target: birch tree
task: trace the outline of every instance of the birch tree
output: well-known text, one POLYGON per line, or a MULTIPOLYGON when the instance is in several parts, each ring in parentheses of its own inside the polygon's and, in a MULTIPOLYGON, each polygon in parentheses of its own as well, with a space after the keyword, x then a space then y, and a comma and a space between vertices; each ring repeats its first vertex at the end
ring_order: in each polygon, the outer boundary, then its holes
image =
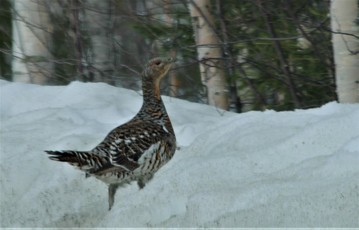
MULTIPOLYGON (((178 90, 180 83, 180 82, 175 72, 174 71, 170 71, 172 72, 169 72, 168 76, 170 87, 169 95, 173 97, 177 96, 178 94, 178 90)), ((164 18, 164 22, 169 28, 173 26, 174 23, 172 22, 174 21, 170 14, 171 6, 171 0, 163 0, 164 18)), ((171 48, 169 56, 176 58, 176 52, 175 48, 171 48)))
POLYGON ((45 84, 52 73, 51 55, 49 50, 51 27, 49 21, 49 16, 44 4, 46 3, 42 0, 35 1, 13 0, 13 48, 12 52, 14 57, 12 63, 13 80, 23 82, 41 84, 45 84))
POLYGON ((211 0, 191 0, 188 5, 194 29, 197 48, 198 59, 200 62, 200 69, 202 84, 206 86, 209 104, 228 111, 229 104, 228 95, 228 89, 223 66, 221 45, 218 37, 215 31, 214 16, 210 13, 211 5, 211 0))
POLYGON ((331 0, 331 21, 333 33, 332 38, 334 54, 334 58, 336 66, 336 81, 338 98, 340 103, 359 103, 359 28, 355 24, 355 20, 358 16, 358 0, 331 0))

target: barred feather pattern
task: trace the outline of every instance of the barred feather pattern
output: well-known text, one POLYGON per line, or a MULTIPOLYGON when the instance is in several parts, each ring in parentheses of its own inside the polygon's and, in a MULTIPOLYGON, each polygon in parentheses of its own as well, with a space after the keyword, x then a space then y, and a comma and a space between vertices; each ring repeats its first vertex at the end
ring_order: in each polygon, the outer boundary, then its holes
POLYGON ((114 196, 117 188, 133 181, 137 181, 140 188, 143 188, 148 181, 153 177, 154 173, 170 160, 174 154, 176 149, 176 137, 169 117, 160 95, 159 85, 160 81, 166 74, 170 68, 174 60, 170 58, 156 58, 149 61, 142 75, 143 100, 143 104, 139 112, 128 122, 112 130, 100 144, 90 151, 47 151, 51 160, 66 162, 74 166, 83 171, 88 175, 93 176, 109 185, 109 208, 110 210, 114 202, 114 196))

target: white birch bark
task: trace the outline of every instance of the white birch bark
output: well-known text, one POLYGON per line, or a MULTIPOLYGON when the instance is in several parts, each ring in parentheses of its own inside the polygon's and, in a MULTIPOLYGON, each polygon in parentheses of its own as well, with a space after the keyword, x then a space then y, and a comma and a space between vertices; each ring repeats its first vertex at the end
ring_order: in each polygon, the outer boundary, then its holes
POLYGON ((51 43, 51 39, 50 35, 52 30, 49 19, 49 16, 43 0, 34 1, 26 0, 13 0, 13 45, 12 49, 13 54, 12 67, 14 81, 39 84, 45 84, 52 73, 53 66, 51 62, 51 55, 49 51, 49 47, 51 43))
MULTIPOLYGON (((338 98, 340 103, 359 103, 359 39, 352 36, 341 34, 337 34, 333 33, 332 38, 334 54, 334 58, 336 66, 336 81, 338 98), (351 51, 356 52, 356 54, 351 53, 351 51)), ((331 0, 331 24, 333 32, 340 32, 352 34, 359 36, 358 26, 356 26, 354 21, 358 16, 358 0, 331 0)))
MULTIPOLYGON (((178 91, 180 83, 175 71, 170 71, 168 74, 168 80, 170 87, 169 95, 173 97, 179 96, 178 95, 178 91)), ((173 19, 170 13, 171 4, 171 0, 162 0, 163 4, 164 14, 164 24, 165 22, 166 26, 171 27, 173 26, 173 19)), ((170 56, 174 58, 176 57, 176 50, 173 48, 171 48, 169 56, 170 56)))
POLYGON ((210 12, 211 4, 210 0, 191 0, 188 5, 194 29, 197 48, 198 60, 201 61, 200 65, 201 79, 203 84, 207 87, 208 95, 208 104, 221 108, 221 109, 228 110, 229 105, 228 94, 228 88, 223 67, 223 62, 221 61, 222 53, 219 43, 219 39, 213 29, 214 24, 214 20, 213 16, 210 12))

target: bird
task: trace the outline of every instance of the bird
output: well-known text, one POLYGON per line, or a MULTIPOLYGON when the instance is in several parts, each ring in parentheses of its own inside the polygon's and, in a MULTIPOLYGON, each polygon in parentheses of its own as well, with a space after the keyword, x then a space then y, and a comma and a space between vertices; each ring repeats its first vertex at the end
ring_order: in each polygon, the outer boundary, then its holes
POLYGON ((151 180, 156 172, 172 158, 176 150, 176 136, 169 116, 160 95, 160 81, 168 72, 175 61, 175 58, 161 57, 151 59, 146 65, 142 73, 142 81, 143 101, 142 106, 137 114, 129 121, 113 129, 96 147, 89 151, 77 151, 73 150, 57 151, 45 150, 51 160, 66 162, 85 172, 86 176, 92 176, 104 182, 108 185, 108 199, 109 211, 113 206, 117 189, 136 180, 140 190, 144 188, 145 184, 151 180))

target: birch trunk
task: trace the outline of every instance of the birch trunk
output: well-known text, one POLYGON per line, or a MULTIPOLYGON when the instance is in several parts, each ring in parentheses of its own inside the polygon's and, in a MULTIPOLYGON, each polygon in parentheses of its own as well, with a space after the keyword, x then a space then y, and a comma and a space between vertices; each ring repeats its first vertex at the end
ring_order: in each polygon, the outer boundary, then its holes
MULTIPOLYGON (((178 95, 178 89, 180 85, 180 82, 177 76, 175 71, 170 71, 168 74, 168 79, 170 87, 169 95, 173 97, 179 96, 178 95)), ((171 0, 163 0, 164 16, 164 21, 166 25, 166 26, 171 27, 173 26, 173 19, 170 13, 170 8, 171 0)), ((171 48, 169 57, 170 56, 174 58, 176 57, 176 52, 175 48, 171 48)))
POLYGON ((49 51, 49 47, 51 43, 50 36, 52 29, 50 25, 49 15, 45 6, 45 2, 41 0, 36 1, 20 0, 13 0, 13 45, 12 49, 13 57, 12 63, 13 79, 15 81, 39 84, 46 84, 52 73, 53 65, 51 62, 51 55, 49 51))
POLYGON ((214 17, 210 12, 211 4, 211 0, 191 0, 188 5, 194 29, 197 48, 198 60, 201 61, 200 66, 202 84, 206 86, 208 95, 208 104, 221 108, 221 109, 228 110, 229 105, 228 94, 228 87, 226 82, 222 57, 222 52, 219 39, 214 30, 214 17))
POLYGON ((332 39, 333 44, 334 58, 336 66, 336 81, 338 98, 340 103, 359 103, 359 39, 350 35, 340 34, 336 34, 335 32, 339 32, 358 35, 359 37, 358 27, 355 23, 355 21, 358 16, 358 0, 332 0, 331 5, 331 22, 332 30, 334 31, 332 39))

